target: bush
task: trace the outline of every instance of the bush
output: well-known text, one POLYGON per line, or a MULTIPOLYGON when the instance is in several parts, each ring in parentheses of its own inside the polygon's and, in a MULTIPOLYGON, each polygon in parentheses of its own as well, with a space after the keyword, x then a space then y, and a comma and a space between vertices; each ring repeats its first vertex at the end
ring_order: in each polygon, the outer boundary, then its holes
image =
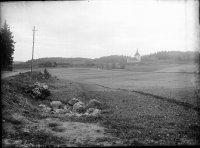
POLYGON ((46 79, 48 79, 52 76, 51 75, 47 70, 45 67, 44 71, 44 75, 46 79))

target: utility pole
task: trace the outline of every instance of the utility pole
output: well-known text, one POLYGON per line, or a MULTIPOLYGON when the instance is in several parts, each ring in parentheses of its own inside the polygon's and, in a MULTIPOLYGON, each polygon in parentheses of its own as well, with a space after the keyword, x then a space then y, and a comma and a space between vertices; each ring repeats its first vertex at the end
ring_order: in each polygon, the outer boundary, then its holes
POLYGON ((35 27, 34 25, 33 32, 33 45, 32 52, 32 56, 31 69, 31 80, 32 78, 32 72, 33 66, 33 62, 34 48, 34 41, 35 35, 35 31, 38 31, 34 29, 36 28, 35 27))
POLYGON ((187 51, 187 0, 185 0, 185 51, 187 51))

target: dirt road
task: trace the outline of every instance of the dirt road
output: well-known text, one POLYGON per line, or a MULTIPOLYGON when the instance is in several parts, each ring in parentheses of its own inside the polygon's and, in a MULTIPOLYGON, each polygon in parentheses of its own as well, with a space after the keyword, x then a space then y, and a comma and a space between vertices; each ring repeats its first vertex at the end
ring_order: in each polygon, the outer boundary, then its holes
POLYGON ((30 71, 28 70, 22 70, 20 71, 2 71, 1 74, 1 78, 3 78, 13 76, 19 74, 20 72, 23 73, 30 71))

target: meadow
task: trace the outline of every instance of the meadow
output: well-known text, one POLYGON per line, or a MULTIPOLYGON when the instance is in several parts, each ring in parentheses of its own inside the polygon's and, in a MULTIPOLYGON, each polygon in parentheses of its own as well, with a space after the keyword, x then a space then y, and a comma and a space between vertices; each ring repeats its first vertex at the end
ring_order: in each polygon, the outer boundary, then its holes
MULTIPOLYGON (((99 117, 89 118, 78 118, 60 117, 61 120, 67 122, 74 122, 97 123, 106 128, 106 132, 123 140, 122 146, 133 145, 196 145, 199 140, 199 113, 194 109, 189 108, 184 105, 169 100, 185 101, 195 106, 196 102, 195 95, 195 80, 196 73, 188 72, 196 66, 192 65, 178 65, 173 67, 169 64, 163 67, 159 65, 149 66, 150 72, 143 66, 131 67, 134 71, 123 69, 115 69, 109 70, 94 68, 46 68, 53 75, 52 80, 48 80, 46 81, 51 91, 51 95, 47 98, 46 102, 56 100, 66 103, 73 97, 78 97, 83 102, 87 104, 89 100, 94 99, 98 100, 104 104, 104 109, 108 109, 109 112, 103 114, 99 117), (174 70, 169 71, 170 67, 174 70)), ((43 71, 45 68, 38 68, 33 71, 43 71)), ((23 82, 16 77, 19 84, 23 82)), ((105 141, 110 139, 99 139, 105 141)), ((39 82, 39 79, 34 80, 39 82)))
MULTIPOLYGON (((170 99, 174 99, 196 105, 195 90, 196 84, 196 74, 190 71, 195 70, 195 64, 191 64, 189 65, 179 65, 170 69, 171 65, 166 68, 166 66, 162 67, 155 66, 151 68, 156 69, 155 71, 149 70, 149 72, 144 72, 145 66, 135 66, 137 71, 118 70, 112 69, 114 70, 107 70, 95 68, 48 68, 49 72, 53 75, 57 76, 59 78, 70 80, 78 82, 90 84, 94 84, 102 86, 108 87, 114 89, 121 89, 139 91, 156 95, 169 98, 170 99)), ((152 66, 147 67, 150 69, 152 66)))

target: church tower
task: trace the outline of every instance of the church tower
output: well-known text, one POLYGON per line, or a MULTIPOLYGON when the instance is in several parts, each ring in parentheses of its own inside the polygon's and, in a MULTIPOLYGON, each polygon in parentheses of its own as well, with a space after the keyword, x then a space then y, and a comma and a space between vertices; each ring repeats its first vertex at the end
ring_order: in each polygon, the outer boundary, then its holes
POLYGON ((141 61, 141 57, 138 51, 138 48, 135 55, 134 54, 135 57, 138 61, 139 63, 141 61))

